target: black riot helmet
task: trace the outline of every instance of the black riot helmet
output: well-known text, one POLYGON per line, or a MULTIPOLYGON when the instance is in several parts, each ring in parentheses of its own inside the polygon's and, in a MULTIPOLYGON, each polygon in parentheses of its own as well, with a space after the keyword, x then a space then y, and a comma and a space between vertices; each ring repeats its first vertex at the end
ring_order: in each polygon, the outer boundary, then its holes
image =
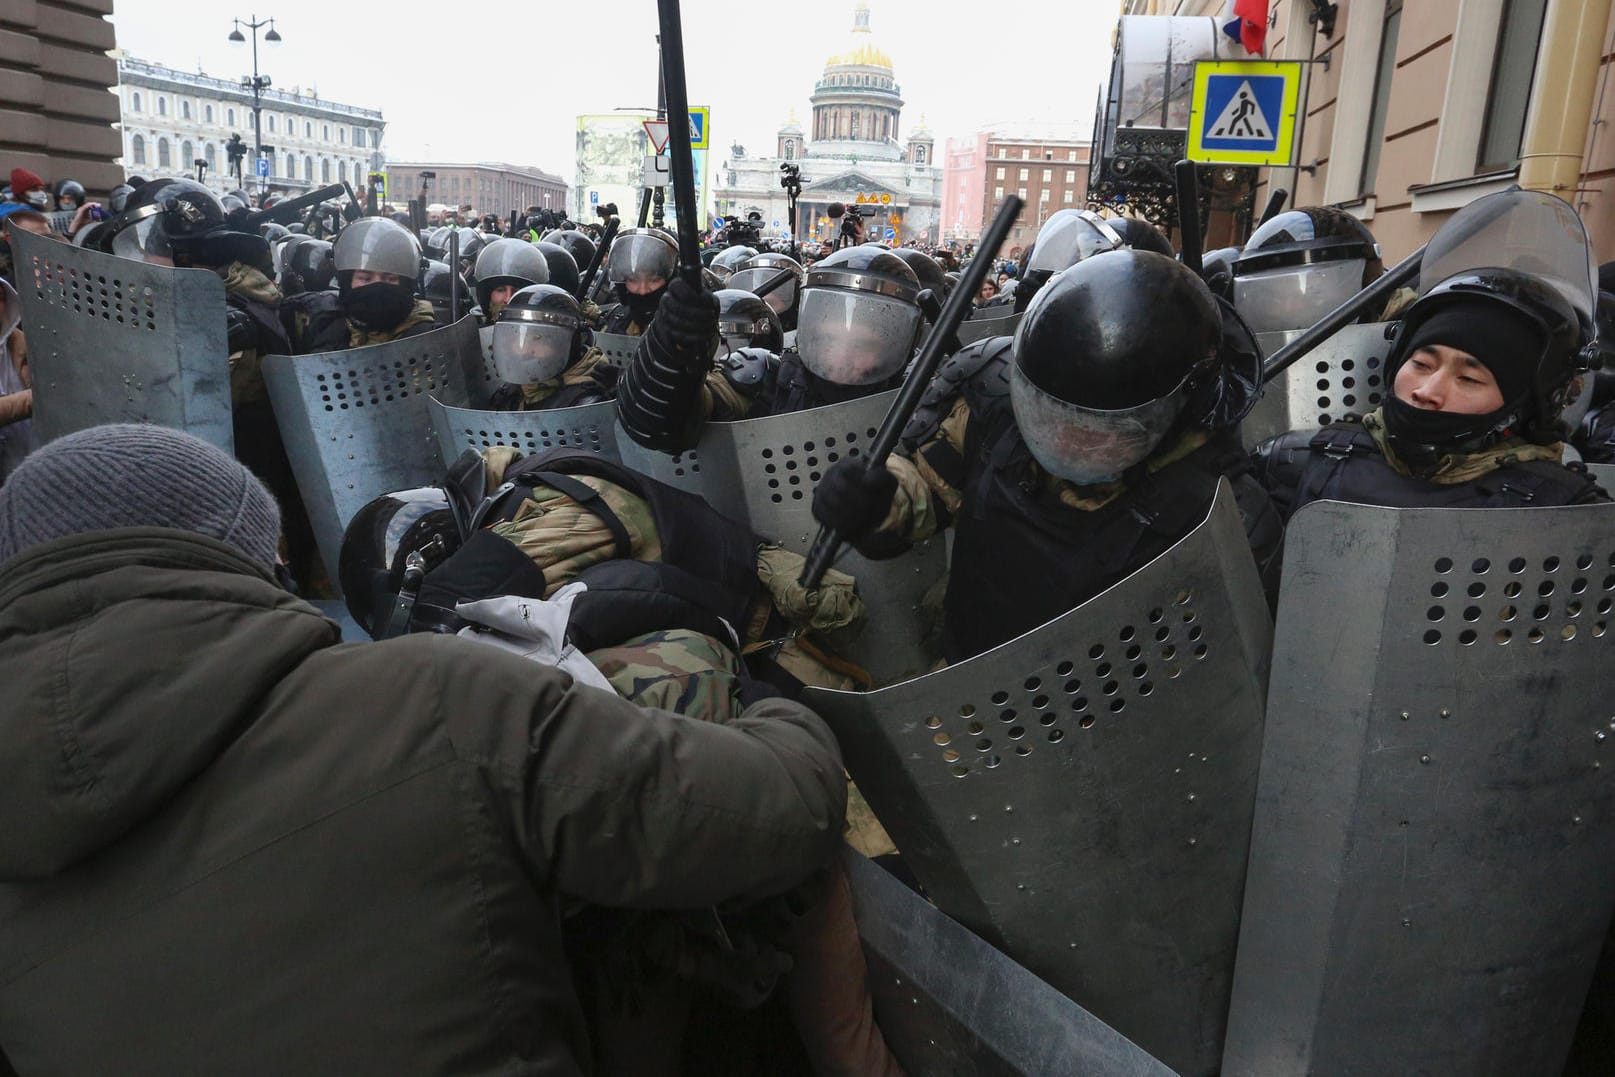
POLYGON ((725 287, 754 293, 784 270, 792 270, 792 276, 763 298, 789 328, 795 325, 795 309, 801 286, 806 274, 800 263, 786 254, 768 252, 757 255, 743 263, 725 283, 725 287))
POLYGON ((445 261, 427 260, 420 281, 420 293, 430 302, 434 309, 436 320, 446 324, 454 322, 469 313, 472 305, 474 292, 462 274, 458 308, 454 308, 452 302, 452 271, 445 261))
POLYGON ((336 270, 333 255, 333 243, 302 234, 293 234, 282 247, 280 281, 283 292, 288 295, 309 292, 326 291, 334 283, 336 270))
POLYGON ((930 289, 940 301, 944 294, 946 286, 943 269, 936 260, 922 251, 905 247, 892 248, 891 254, 903 260, 916 275, 921 289, 930 289))
POLYGON ((1127 217, 1105 218, 1107 224, 1116 231, 1125 247, 1135 250, 1147 251, 1174 258, 1175 253, 1170 242, 1162 231, 1146 221, 1140 219, 1127 217))
POLYGON ((109 212, 115 215, 120 213, 125 209, 129 196, 135 191, 135 187, 126 183, 117 185, 110 190, 107 207, 109 212))
POLYGON ((1239 247, 1224 247, 1205 253, 1202 257, 1202 277, 1215 295, 1232 302, 1233 297, 1233 266, 1241 252, 1239 247))
POLYGON ((537 284, 523 288, 515 293, 499 315, 493 329, 492 348, 495 370, 506 384, 531 385, 553 380, 586 352, 593 338, 577 298, 559 287, 549 284, 537 284))
POLYGON ((1121 231, 1115 226, 1119 220, 1107 220, 1089 210, 1059 210, 1044 222, 1024 260, 1018 284, 1013 293, 1017 312, 1024 311, 1038 292, 1053 275, 1088 257, 1127 247, 1121 231))
POLYGON ((541 241, 557 244, 567 249, 570 253, 580 274, 591 264, 595 254, 596 244, 589 236, 576 229, 566 229, 556 231, 541 237, 541 241))
POLYGON ((174 245, 176 241, 193 240, 226 228, 226 214, 219 197, 209 189, 191 180, 164 178, 145 183, 127 197, 123 211, 109 220, 97 237, 102 250, 109 253, 138 260, 165 262, 176 261, 174 245))
POLYGON ((1052 278, 1029 306, 1015 336, 1010 383, 1012 404, 1018 428, 1034 458, 1050 473, 1080 485, 1111 481, 1150 456, 1176 424, 1198 379, 1215 373, 1222 321, 1214 298, 1199 277, 1172 258, 1150 251, 1120 250, 1087 258, 1052 278))
POLYGON ((815 264, 806 274, 798 320, 797 346, 807 370, 825 381, 844 386, 873 386, 892 378, 909 362, 922 319, 917 301, 920 288, 917 276, 904 260, 876 246, 845 247, 815 264))
POLYGON ((476 282, 476 294, 478 303, 490 318, 498 313, 492 306, 492 292, 503 287, 511 287, 519 290, 530 285, 549 283, 548 264, 542 253, 526 240, 500 237, 483 247, 477 257, 473 274, 476 282))
POLYGON ((458 549, 462 541, 446 491, 433 486, 384 494, 362 507, 345 528, 339 555, 339 580, 346 606, 356 622, 373 637, 385 627, 404 579, 409 554, 421 552, 431 568, 458 549))
POLYGON ((750 347, 759 347, 778 353, 783 347, 784 328, 778 314, 765 300, 748 291, 736 289, 720 289, 715 294, 719 307, 719 355, 750 347))
POLYGON ((1513 434, 1543 445, 1559 441, 1566 434, 1559 418, 1571 396, 1576 375, 1586 370, 1592 353, 1588 327, 1561 290, 1532 275, 1512 269, 1491 267, 1465 271, 1439 283, 1405 311, 1385 366, 1386 384, 1392 386, 1384 411, 1387 440, 1398 456, 1416 469, 1436 462, 1445 454, 1480 451, 1513 434), (1417 408, 1394 394, 1394 382, 1407 359, 1420 346, 1445 343, 1472 354, 1492 372, 1503 398, 1502 408, 1487 414, 1471 415, 1417 408), (1440 335, 1444 326, 1453 336, 1440 335))
POLYGON ((1233 298, 1238 311, 1256 334, 1293 333, 1309 327, 1381 275, 1383 268, 1379 247, 1366 226, 1346 212, 1328 207, 1309 207, 1278 214, 1254 232, 1233 264, 1233 298))
POLYGON ((707 266, 716 276, 721 284, 726 283, 732 274, 739 270, 743 264, 758 255, 758 251, 753 247, 742 245, 735 245, 724 248, 712 257, 707 266))
POLYGON ((575 295, 581 283, 580 267, 571 252, 565 247, 553 242, 539 241, 532 244, 545 258, 549 274, 549 282, 575 295))
POLYGON ((86 194, 85 189, 82 184, 75 180, 69 179, 62 179, 56 183, 53 193, 58 210, 75 210, 84 203, 86 194))

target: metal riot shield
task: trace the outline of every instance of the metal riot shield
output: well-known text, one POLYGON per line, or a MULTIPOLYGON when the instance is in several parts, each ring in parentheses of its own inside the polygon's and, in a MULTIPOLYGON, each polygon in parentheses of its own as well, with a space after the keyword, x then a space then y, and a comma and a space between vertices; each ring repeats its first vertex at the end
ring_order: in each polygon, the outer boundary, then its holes
POLYGON ((225 450, 234 452, 224 287, 212 271, 153 265, 80 248, 17 228, 11 236, 23 325, 27 331, 34 392, 33 428, 37 444, 91 426, 120 422, 147 422, 184 430, 225 450))
POLYGON ((477 362, 468 362, 466 371, 467 401, 472 407, 481 408, 486 406, 502 383, 494 365, 492 348, 493 326, 487 325, 477 327, 479 358, 477 362))
POLYGON ((1598 482, 1605 491, 1615 497, 1615 464, 1589 464, 1585 465, 1590 475, 1598 482))
POLYGON ((967 345, 977 341, 999 336, 1014 336, 1023 315, 1016 314, 991 318, 973 319, 962 322, 955 334, 961 345, 967 345))
MULTIPOLYGON (((799 412, 729 423, 710 423, 697 447, 704 465, 709 458, 731 461, 746 519, 754 532, 795 552, 807 554, 819 527, 811 512, 812 494, 823 473, 842 456, 857 457, 865 452, 898 392, 893 390, 868 397, 799 412)), ((882 685, 923 674, 936 661, 922 643, 926 633, 919 600, 948 571, 943 539, 933 538, 898 558, 873 562, 850 550, 835 566, 856 578, 868 612, 868 625, 850 655, 882 685)))
POLYGON ((852 776, 936 905, 1181 1074, 1211 1074, 1219 1068, 1262 738, 1263 688, 1272 632, 1262 589, 1230 487, 1223 482, 1205 522, 1157 559, 1074 610, 998 648, 928 676, 865 694, 809 689, 802 698, 834 728, 852 776))
POLYGON ((1079 1073, 1093 1077, 1169 1077, 1172 1071, 1076 1004, 952 920, 873 863, 845 848, 842 855, 851 886, 856 916, 868 963, 877 1023, 891 1051, 908 1073, 933 1077, 988 1077, 1079 1073))
POLYGON ((1322 502, 1302 508, 1289 525, 1258 799, 1224 1064, 1224 1073, 1559 1074, 1615 905, 1615 709, 1615 638, 1610 635, 1615 588, 1615 505, 1522 509, 1395 509, 1322 502))
POLYGON ((601 349, 605 356, 625 369, 633 362, 637 353, 640 337, 633 335, 596 332, 593 337, 595 346, 601 349))
MULTIPOLYGON (((1315 430, 1350 415, 1363 416, 1381 406, 1386 392, 1383 367, 1391 346, 1385 322, 1344 327, 1286 370, 1277 384, 1271 384, 1241 425, 1241 441, 1249 449, 1272 437, 1293 430, 1315 430)), ((1301 333, 1263 333, 1257 340, 1264 355, 1269 355, 1301 333)))
POLYGON ((443 469, 428 405, 433 396, 460 402, 465 400, 467 363, 481 361, 474 321, 469 316, 454 324, 423 334, 359 348, 298 356, 267 356, 262 367, 278 424, 329 576, 334 582, 344 526, 365 503, 384 493, 441 481, 443 469))

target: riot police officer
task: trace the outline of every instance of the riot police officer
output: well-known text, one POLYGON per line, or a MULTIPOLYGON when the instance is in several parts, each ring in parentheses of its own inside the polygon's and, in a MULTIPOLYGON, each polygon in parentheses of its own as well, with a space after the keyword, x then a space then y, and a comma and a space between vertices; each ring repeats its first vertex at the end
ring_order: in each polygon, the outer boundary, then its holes
MULTIPOLYGON (((1272 573, 1282 532, 1266 493, 1255 483, 1232 428, 1252 402, 1250 377, 1232 377, 1220 309, 1203 283, 1180 263, 1151 251, 1119 250, 1088 258, 1051 280, 1027 311, 1009 358, 981 370, 911 458, 894 455, 877 471, 850 457, 834 464, 814 493, 813 513, 871 557, 892 556, 950 524, 955 528, 943 634, 944 656, 954 662, 989 649, 1061 615, 1159 555, 1203 521, 1221 478, 1232 480, 1260 567, 1272 573)), ((1242 363, 1254 364, 1254 349, 1248 345, 1238 351, 1242 363)))
MULTIPOLYGON (((1242 318, 1265 343, 1275 346, 1294 336, 1352 297, 1384 272, 1379 245, 1366 227, 1349 213, 1328 207, 1307 207, 1278 214, 1253 233, 1232 265, 1232 299, 1242 318)), ((1368 321, 1379 312, 1369 312, 1368 321)))
MULTIPOLYGON (((1016 312, 1024 311, 1038 292, 1053 275, 1092 255, 1129 246, 1117 224, 1087 210, 1059 210, 1042 225, 1026 258, 1018 286, 1014 294, 1016 312)), ((1144 248, 1171 255, 1170 246, 1163 252, 1148 241, 1148 233, 1139 229, 1144 248)))
POLYGON ((622 230, 616 237, 607 256, 606 272, 616 304, 604 307, 602 329, 609 334, 642 335, 656 316, 664 293, 674 273, 678 258, 677 240, 663 229, 635 227, 622 230))
POLYGON ((707 266, 716 276, 721 284, 727 285, 728 279, 748 261, 760 253, 753 247, 742 245, 732 245, 721 250, 713 256, 707 266))
POLYGON ((532 244, 544 257, 549 275, 549 282, 576 296, 581 283, 580 268, 572 253, 565 247, 557 243, 539 240, 532 244))
POLYGON ((1357 422, 1337 422, 1318 431, 1295 431, 1271 440, 1257 449, 1258 473, 1286 518, 1311 500, 1327 499, 1399 507, 1473 507, 1569 505, 1608 500, 1594 479, 1562 465, 1565 428, 1559 418, 1590 355, 1591 323, 1553 284, 1511 268, 1485 267, 1454 275, 1433 287, 1405 312, 1383 371, 1392 392, 1384 405, 1357 422))
POLYGON ((846 247, 815 264, 805 277, 795 349, 784 353, 771 380, 737 376, 749 367, 713 366, 715 323, 704 338, 694 335, 704 298, 691 298, 683 289, 670 291, 657 318, 673 315, 693 328, 687 345, 648 337, 618 386, 619 422, 637 443, 674 453, 691 445, 705 419, 722 421, 793 412, 867 396, 896 386, 912 354, 922 322, 918 279, 905 261, 889 252, 869 246, 846 247))
POLYGON ((620 369, 592 344, 592 334, 578 300, 559 286, 535 283, 516 291, 502 308, 494 325, 492 345, 495 368, 503 382, 489 403, 492 410, 520 411, 572 407, 613 399, 620 369))
POLYGON ((436 326, 432 304, 415 296, 415 285, 421 266, 420 248, 413 234, 388 218, 364 218, 345 227, 332 247, 332 261, 339 290, 337 294, 323 293, 320 301, 311 303, 300 319, 293 343, 296 354, 337 350, 384 342, 429 331, 436 326))
POLYGON ((530 285, 549 283, 548 263, 542 252, 524 240, 505 238, 492 240, 478 254, 475 265, 476 295, 486 324, 493 324, 499 313, 515 292, 530 285))
POLYGON ((755 292, 788 268, 791 272, 790 278, 763 297, 770 307, 778 314, 785 331, 794 331, 797 326, 799 297, 806 273, 801 264, 786 254, 766 251, 743 262, 725 284, 726 288, 755 292))

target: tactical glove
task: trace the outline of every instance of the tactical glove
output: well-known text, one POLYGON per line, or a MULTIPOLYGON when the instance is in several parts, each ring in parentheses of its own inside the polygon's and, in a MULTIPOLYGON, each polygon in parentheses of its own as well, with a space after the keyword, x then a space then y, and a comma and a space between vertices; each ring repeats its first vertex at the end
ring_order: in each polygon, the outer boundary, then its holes
POLYGON ((648 335, 661 353, 674 358, 684 367, 710 367, 717 339, 719 306, 715 295, 687 282, 681 277, 676 277, 668 285, 649 328, 648 335))
POLYGON ((884 466, 872 469, 861 459, 842 459, 832 466, 815 489, 812 505, 812 513, 819 522, 834 529, 845 540, 855 543, 879 526, 890 510, 897 488, 897 478, 884 466))

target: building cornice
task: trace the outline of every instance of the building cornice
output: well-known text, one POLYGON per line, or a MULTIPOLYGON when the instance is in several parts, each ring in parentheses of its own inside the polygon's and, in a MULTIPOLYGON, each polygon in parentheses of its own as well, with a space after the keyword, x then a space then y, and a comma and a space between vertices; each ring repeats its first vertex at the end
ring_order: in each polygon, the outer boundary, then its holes
MULTIPOLYGON (((252 105, 251 91, 237 82, 202 74, 182 71, 125 56, 118 60, 119 80, 125 84, 152 89, 195 92, 252 105)), ((355 118, 379 127, 385 127, 382 111, 339 103, 304 94, 296 94, 271 88, 261 93, 261 101, 290 109, 316 113, 328 118, 351 122, 355 118)))

